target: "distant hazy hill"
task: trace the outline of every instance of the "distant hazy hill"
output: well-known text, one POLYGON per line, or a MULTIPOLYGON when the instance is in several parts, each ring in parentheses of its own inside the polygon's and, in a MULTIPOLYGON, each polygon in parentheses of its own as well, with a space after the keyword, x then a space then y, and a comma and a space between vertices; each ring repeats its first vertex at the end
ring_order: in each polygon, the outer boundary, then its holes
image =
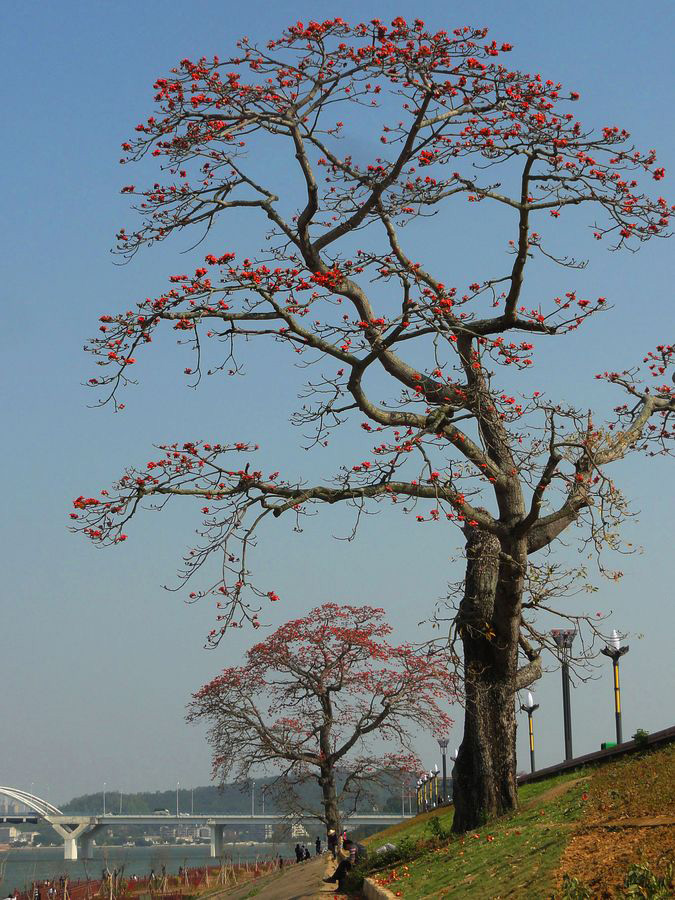
MULTIPOLYGON (((194 814, 208 814, 248 813, 251 809, 251 793, 248 785, 243 788, 235 784, 228 784, 222 789, 212 785, 178 790, 178 812, 190 813, 194 803, 194 814)), ((174 815, 176 811, 176 788, 163 791, 121 793, 121 810, 123 814, 150 814, 157 810, 167 809, 174 815)), ((60 807, 63 811, 75 814, 90 815, 101 814, 103 807, 103 792, 76 797, 60 807)), ((387 808, 400 809, 400 779, 392 778, 391 788, 378 787, 373 790, 375 805, 381 810, 387 808)), ((120 793, 116 791, 106 791, 106 812, 117 814, 120 810, 120 793)), ((271 783, 273 778, 255 780, 255 806, 258 813, 262 811, 262 788, 271 783)), ((318 787, 311 785, 303 789, 303 797, 318 806, 320 801, 318 787)), ((269 793, 265 802, 265 813, 280 812, 269 793)), ((364 811, 373 809, 373 803, 365 801, 360 806, 364 811)))

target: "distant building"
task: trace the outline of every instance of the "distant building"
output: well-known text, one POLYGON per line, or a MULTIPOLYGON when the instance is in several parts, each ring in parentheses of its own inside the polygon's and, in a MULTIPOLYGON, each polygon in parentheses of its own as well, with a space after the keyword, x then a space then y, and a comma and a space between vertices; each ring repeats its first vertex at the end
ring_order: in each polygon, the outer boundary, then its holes
POLYGON ((30 844, 38 833, 37 831, 26 831, 10 825, 11 826, 0 826, 0 844, 5 844, 13 842, 18 842, 30 844))
POLYGON ((0 798, 0 815, 17 815, 21 814, 23 810, 29 808, 13 801, 8 797, 4 796, 0 798))

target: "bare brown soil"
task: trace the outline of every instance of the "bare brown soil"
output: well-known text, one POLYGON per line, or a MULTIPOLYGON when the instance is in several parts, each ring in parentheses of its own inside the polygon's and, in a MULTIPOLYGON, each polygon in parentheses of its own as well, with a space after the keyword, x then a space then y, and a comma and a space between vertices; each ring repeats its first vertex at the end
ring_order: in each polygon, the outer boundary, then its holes
POLYGON ((646 863, 655 872, 661 872, 669 862, 675 861, 675 746, 656 753, 629 757, 600 769, 594 774, 588 789, 588 798, 584 819, 563 853, 558 874, 559 884, 565 872, 589 885, 595 899, 618 898, 628 867, 634 863, 646 863))

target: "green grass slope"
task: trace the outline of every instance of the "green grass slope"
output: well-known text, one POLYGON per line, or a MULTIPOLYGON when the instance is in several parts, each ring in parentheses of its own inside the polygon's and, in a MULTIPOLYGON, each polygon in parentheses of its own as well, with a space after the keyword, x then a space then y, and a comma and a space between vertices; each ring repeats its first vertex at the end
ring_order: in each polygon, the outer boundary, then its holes
MULTIPOLYGON (((464 897, 485 900, 564 897, 574 900, 631 896, 648 897, 673 897, 666 886, 663 892, 625 893, 624 879, 630 864, 644 862, 655 872, 665 873, 675 842, 675 746, 633 756, 600 766, 573 772, 521 788, 519 811, 460 838, 451 835, 452 808, 426 814, 368 837, 369 860, 361 872, 390 889, 397 897, 416 898, 464 897), (376 849, 386 843, 396 844, 396 853, 378 857, 376 849), (578 880, 564 888, 560 885, 563 872, 578 880)), ((358 874, 353 872, 351 888, 358 892, 358 874)))

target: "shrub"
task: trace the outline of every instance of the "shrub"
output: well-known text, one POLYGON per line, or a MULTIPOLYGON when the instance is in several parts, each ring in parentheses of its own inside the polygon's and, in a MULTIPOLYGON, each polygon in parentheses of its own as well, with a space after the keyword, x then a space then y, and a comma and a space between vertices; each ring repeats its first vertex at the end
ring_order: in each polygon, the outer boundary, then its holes
POLYGON ((649 732, 642 728, 638 728, 634 735, 632 736, 638 748, 645 751, 648 747, 648 742, 649 732))
POLYGON ((624 897, 629 898, 639 897, 648 900, 666 900, 673 897, 673 891, 675 884, 673 877, 673 865, 669 864, 662 876, 658 876, 653 873, 648 865, 632 864, 629 869, 624 882, 625 888, 624 897))
POLYGON ((560 896, 560 900, 591 900, 592 894, 588 886, 578 879, 566 874, 563 875, 562 887, 560 896))
POLYGON ((352 868, 345 881, 345 888, 348 893, 357 893, 361 890, 364 878, 370 874, 381 869, 385 869, 400 863, 404 863, 416 858, 420 853, 420 848, 418 842, 409 837, 404 837, 394 848, 383 853, 372 853, 365 859, 352 868))
POLYGON ((445 827, 438 816, 436 815, 427 820, 426 829, 431 833, 432 837, 436 838, 440 841, 448 840, 451 836, 450 830, 445 827))

